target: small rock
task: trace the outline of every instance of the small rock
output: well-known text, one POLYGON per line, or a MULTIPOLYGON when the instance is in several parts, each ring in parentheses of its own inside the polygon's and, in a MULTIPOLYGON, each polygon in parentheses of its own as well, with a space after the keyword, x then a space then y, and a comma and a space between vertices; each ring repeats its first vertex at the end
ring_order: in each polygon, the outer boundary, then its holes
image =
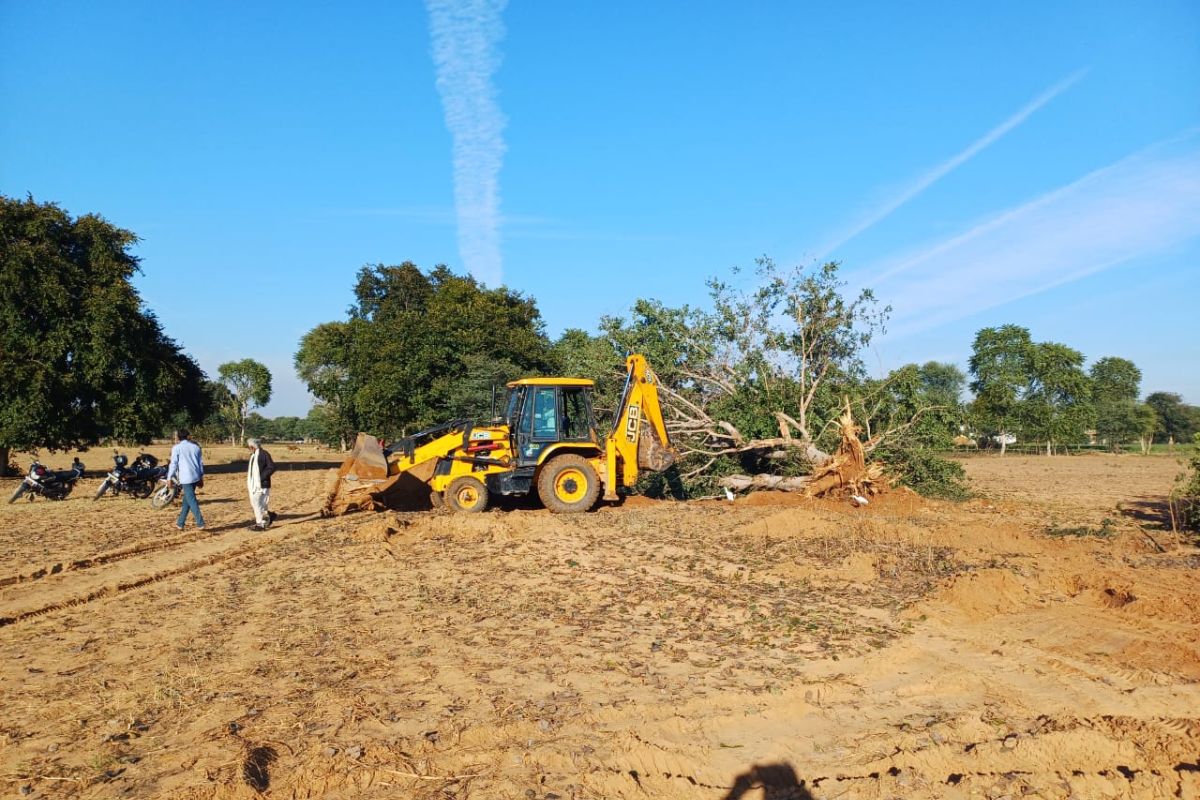
POLYGON ((355 745, 346 749, 347 756, 354 759, 360 759, 364 753, 363 746, 355 745))
POLYGON ((547 732, 551 729, 552 725, 548 720, 544 719, 539 719, 537 722, 538 728, 543 732, 547 732))
POLYGON ((524 794, 528 798, 536 798, 537 794, 536 790, 532 789, 526 789, 524 794))
POLYGON ((325 757, 331 758, 338 753, 338 749, 333 747, 328 747, 324 749, 323 753, 325 757))
POLYGON ((57 752, 60 746, 56 743, 51 743, 47 748, 47 752, 57 752))
POLYGON ((32 785, 22 785, 19 790, 21 795, 26 796, 32 794, 33 790, 32 785))

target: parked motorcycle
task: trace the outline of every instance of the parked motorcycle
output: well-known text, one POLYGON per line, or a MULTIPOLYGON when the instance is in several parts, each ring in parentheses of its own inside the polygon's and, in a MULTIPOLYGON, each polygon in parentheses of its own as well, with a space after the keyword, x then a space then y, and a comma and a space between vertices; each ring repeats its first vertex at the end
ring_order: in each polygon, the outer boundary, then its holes
POLYGON ((27 475, 9 499, 8 503, 12 503, 26 494, 31 502, 36 494, 51 500, 63 500, 70 494, 78 480, 83 474, 85 468, 82 462, 76 457, 73 461, 71 469, 58 471, 51 470, 38 462, 33 462, 27 475))
POLYGON ((157 482, 165 476, 167 468, 158 466, 158 459, 152 455, 140 452, 131 465, 124 454, 116 453, 113 458, 114 468, 105 478, 92 499, 97 500, 109 491, 116 495, 127 492, 139 499, 145 499, 153 493, 157 482))
POLYGON ((181 486, 175 478, 171 478, 169 481, 163 482, 151 497, 151 505, 156 509, 162 509, 168 507, 177 499, 181 492, 181 486))

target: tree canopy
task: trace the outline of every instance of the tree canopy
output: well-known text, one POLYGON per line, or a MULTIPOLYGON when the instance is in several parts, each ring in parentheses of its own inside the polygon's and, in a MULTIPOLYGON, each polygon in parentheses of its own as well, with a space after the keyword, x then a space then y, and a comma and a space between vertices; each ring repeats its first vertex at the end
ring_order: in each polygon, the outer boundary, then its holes
POLYGON ((486 415, 493 385, 531 374, 548 374, 556 370, 551 348, 535 300, 505 288, 488 289, 471 277, 456 275, 443 265, 426 273, 409 261, 396 266, 364 266, 357 275, 354 303, 346 320, 319 325, 304 336, 295 358, 297 373, 335 421, 331 424, 344 435, 358 429, 393 438, 454 417, 486 415))
POLYGON ((228 404, 231 422, 237 428, 237 442, 245 441, 246 421, 252 409, 266 405, 270 400, 272 393, 272 375, 265 365, 253 359, 248 358, 237 361, 223 363, 218 368, 219 379, 228 391, 228 404))
POLYGON ((130 280, 139 270, 139 259, 130 252, 138 237, 92 213, 73 218, 56 204, 0 197, 0 452, 10 448, 53 449, 90 446, 109 438, 141 443, 160 432, 181 409, 191 418, 202 417, 209 408, 201 369, 163 330, 155 315, 146 308, 130 280))

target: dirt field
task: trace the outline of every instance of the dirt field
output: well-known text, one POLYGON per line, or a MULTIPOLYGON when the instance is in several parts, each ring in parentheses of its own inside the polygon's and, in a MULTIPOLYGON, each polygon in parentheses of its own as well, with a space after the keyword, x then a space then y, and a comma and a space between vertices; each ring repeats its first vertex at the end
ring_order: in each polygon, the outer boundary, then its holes
MULTIPOLYGON (((87 479, 68 501, 0 505, 0 762, 6 796, 245 798, 737 798, 1200 798, 1200 554, 1157 527, 1156 504, 1179 471, 1175 460, 1152 457, 976 458, 966 464, 981 498, 961 505, 928 502, 897 491, 862 509, 761 494, 732 503, 657 503, 641 500, 571 518, 520 508, 469 516, 428 512, 313 519, 333 454, 274 449, 288 469, 275 478, 276 528, 253 534, 240 464, 210 475, 201 499, 209 530, 176 532, 173 514, 126 497, 90 500, 100 478, 87 479)), ((94 451, 85 458, 97 470, 108 459, 94 451)), ((0 480, 4 500, 16 484, 0 480)), ((216 450, 210 463, 237 455, 216 450)))

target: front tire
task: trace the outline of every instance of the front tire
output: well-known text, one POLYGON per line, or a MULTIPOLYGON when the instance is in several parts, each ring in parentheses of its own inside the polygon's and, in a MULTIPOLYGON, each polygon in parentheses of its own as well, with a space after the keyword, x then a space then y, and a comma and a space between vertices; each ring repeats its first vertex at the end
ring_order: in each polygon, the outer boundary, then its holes
POLYGON ((573 454, 567 454, 555 458, 542 468, 538 481, 538 493, 545 507, 556 513, 580 513, 588 511, 595 505, 600 493, 600 479, 586 458, 573 454))
POLYGON ((173 486, 165 485, 153 493, 151 500, 151 504, 153 508, 160 510, 170 505, 174 500, 173 486))
POLYGON ((108 490, 110 486, 110 482, 108 480, 104 480, 101 485, 95 494, 92 500, 99 500, 108 490))
POLYGON ((13 503, 23 495, 26 491, 27 487, 24 481, 22 482, 11 496, 8 501, 10 504, 13 503))
POLYGON ((148 481, 133 485, 130 490, 132 495, 138 499, 147 499, 153 492, 154 488, 154 484, 148 481))
POLYGON ((445 493, 444 499, 446 506, 455 511, 467 513, 480 513, 486 509, 488 502, 488 490, 482 482, 475 478, 467 476, 463 476, 452 481, 445 493))

